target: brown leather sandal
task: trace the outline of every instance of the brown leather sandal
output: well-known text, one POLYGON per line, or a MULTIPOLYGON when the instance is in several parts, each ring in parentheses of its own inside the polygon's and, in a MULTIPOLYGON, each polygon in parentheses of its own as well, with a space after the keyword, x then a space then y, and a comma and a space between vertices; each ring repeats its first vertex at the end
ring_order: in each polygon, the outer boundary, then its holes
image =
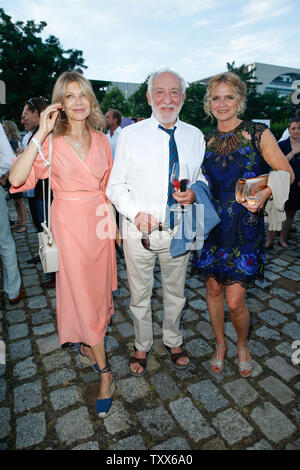
POLYGON ((177 360, 182 357, 188 357, 188 356, 184 350, 182 348, 182 351, 177 353, 171 353, 171 350, 172 348, 165 345, 164 345, 167 352, 175 368, 180 370, 185 369, 189 367, 189 362, 187 365, 183 365, 177 364, 177 360))
MULTIPOLYGON (((146 371, 147 363, 149 357, 152 351, 152 347, 146 354, 146 357, 144 358, 138 358, 135 356, 131 357, 131 358, 128 364, 129 366, 129 370, 132 375, 138 377, 142 376, 145 372, 146 371), (134 364, 132 363, 136 363, 138 364, 144 369, 142 372, 138 373, 133 372, 130 367, 130 364, 134 364)), ((134 345, 134 350, 137 351, 136 347, 134 345)))

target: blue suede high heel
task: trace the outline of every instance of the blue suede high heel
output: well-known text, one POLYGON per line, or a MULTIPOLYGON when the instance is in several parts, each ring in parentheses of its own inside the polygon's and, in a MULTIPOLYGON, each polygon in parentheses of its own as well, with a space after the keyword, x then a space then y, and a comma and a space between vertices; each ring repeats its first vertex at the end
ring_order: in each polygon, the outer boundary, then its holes
POLYGON ((82 343, 74 343, 76 349, 79 355, 80 362, 83 364, 90 365, 97 374, 99 374, 99 368, 97 364, 98 363, 93 363, 88 357, 82 354, 81 349, 81 344, 84 344, 82 343))
MULTIPOLYGON (((104 418, 108 416, 111 410, 112 404, 112 396, 115 390, 115 384, 113 380, 112 381, 110 389, 111 394, 110 398, 101 399, 97 399, 96 404, 96 411, 98 415, 99 418, 104 418)), ((105 373, 112 372, 111 371, 110 367, 106 365, 102 370, 99 370, 99 374, 103 374, 105 373)), ((112 374, 112 378, 113 379, 113 375, 112 374)))

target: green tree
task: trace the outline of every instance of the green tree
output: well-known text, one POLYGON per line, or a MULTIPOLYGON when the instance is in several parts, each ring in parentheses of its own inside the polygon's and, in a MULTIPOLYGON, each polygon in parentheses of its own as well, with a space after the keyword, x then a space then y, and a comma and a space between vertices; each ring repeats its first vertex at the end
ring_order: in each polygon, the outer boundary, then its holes
POLYGON ((86 67, 80 50, 72 49, 64 50, 56 36, 50 35, 44 42, 39 35, 48 24, 43 21, 36 23, 32 20, 26 22, 18 21, 13 23, 10 17, 0 8, 0 39, 1 43, 0 56, 0 79, 6 83, 6 104, 1 107, 2 117, 15 120, 18 124, 25 101, 33 96, 41 96, 50 102, 53 86, 57 77, 63 72, 69 70, 76 70, 80 72, 86 67))
POLYGON ((107 92, 101 102, 101 108, 104 113, 105 113, 111 108, 119 110, 123 116, 129 116, 130 112, 130 106, 121 90, 117 87, 113 87, 110 91, 107 92))
POLYGON ((152 112, 151 108, 148 103, 146 95, 147 89, 147 82, 149 77, 148 77, 133 94, 128 98, 128 102, 130 106, 131 117, 140 118, 146 118, 150 117, 152 112))
POLYGON ((202 130, 211 126, 211 121, 205 113, 203 105, 203 100, 206 90, 207 86, 196 82, 189 85, 186 91, 186 97, 185 102, 180 113, 180 119, 197 127, 202 130))

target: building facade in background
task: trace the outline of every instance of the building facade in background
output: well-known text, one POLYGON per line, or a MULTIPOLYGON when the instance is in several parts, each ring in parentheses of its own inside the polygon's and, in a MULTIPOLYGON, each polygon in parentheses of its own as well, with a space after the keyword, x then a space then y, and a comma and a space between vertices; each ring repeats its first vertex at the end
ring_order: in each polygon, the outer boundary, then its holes
MULTIPOLYGON (((257 90, 260 94, 270 90, 276 90, 280 96, 291 95, 300 85, 300 68, 295 68, 255 62, 245 66, 245 71, 253 73, 253 79, 261 83, 257 86, 257 90)), ((196 81, 207 85, 211 77, 207 77, 196 81)))

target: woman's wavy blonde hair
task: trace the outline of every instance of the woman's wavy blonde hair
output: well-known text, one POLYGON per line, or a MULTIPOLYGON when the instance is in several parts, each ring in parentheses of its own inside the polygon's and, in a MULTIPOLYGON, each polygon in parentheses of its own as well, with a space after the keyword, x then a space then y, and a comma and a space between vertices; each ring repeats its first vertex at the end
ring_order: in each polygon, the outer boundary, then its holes
MULTIPOLYGON (((95 95, 90 82, 78 72, 74 71, 66 71, 60 75, 55 84, 52 95, 52 103, 62 103, 65 97, 67 85, 72 82, 77 82, 80 87, 86 94, 90 101, 91 109, 90 114, 87 119, 86 123, 89 130, 103 130, 106 126, 106 121, 95 95)), ((69 132, 69 126, 67 117, 64 111, 60 111, 55 124, 54 135, 58 136, 65 135, 69 132)))
POLYGON ((204 98, 204 110, 208 116, 213 117, 211 110, 211 105, 212 97, 215 86, 220 83, 224 83, 230 86, 232 89, 233 94, 238 101, 237 112, 238 115, 242 115, 244 113, 246 106, 246 94, 247 88, 245 82, 241 80, 239 76, 231 72, 227 72, 225 73, 216 75, 210 79, 204 98))
POLYGON ((19 141, 20 140, 20 136, 17 125, 13 121, 9 120, 4 120, 2 123, 4 129, 9 140, 15 139, 19 141))

